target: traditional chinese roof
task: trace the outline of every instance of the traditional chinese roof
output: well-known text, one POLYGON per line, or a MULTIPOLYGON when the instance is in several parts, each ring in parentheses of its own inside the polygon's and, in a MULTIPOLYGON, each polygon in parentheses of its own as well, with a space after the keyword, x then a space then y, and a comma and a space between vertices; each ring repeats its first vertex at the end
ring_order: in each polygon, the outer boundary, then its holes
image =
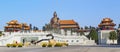
POLYGON ((17 20, 11 20, 11 21, 6 24, 9 24, 14 25, 15 24, 19 24, 17 20))
POLYGON ((61 28, 79 28, 79 25, 73 20, 59 20, 60 29, 61 28))
POLYGON ((60 28, 78 28, 80 27, 76 25, 74 26, 60 26, 60 28))
POLYGON ((109 18, 103 18, 103 19, 99 25, 98 24, 99 27, 104 26, 114 26, 117 25, 112 22, 114 21, 109 18))
POLYGON ((63 25, 68 24, 74 24, 72 25, 77 24, 74 20, 59 20, 59 23, 60 25, 65 24, 63 25))
POLYGON ((64 28, 62 29, 67 28, 78 28, 79 30, 79 26, 78 23, 73 20, 61 20, 57 17, 57 13, 55 12, 54 11, 53 17, 50 22, 51 26, 54 28, 64 28))
POLYGON ((105 18, 101 21, 113 21, 109 18, 105 18))
POLYGON ((9 25, 4 27, 7 28, 20 28, 20 30, 23 26, 25 30, 29 30, 31 28, 25 23, 18 23, 18 21, 16 20, 12 20, 6 24, 8 24, 9 25))
POLYGON ((5 26, 5 28, 21 28, 21 26, 5 26))

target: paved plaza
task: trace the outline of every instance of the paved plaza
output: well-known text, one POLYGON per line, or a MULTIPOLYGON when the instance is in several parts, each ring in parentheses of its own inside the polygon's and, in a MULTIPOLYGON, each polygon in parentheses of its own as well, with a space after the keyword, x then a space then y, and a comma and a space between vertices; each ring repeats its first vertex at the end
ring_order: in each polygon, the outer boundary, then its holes
POLYGON ((30 47, 24 48, 26 47, 22 48, 10 48, 4 47, 0 47, 0 52, 120 52, 120 48, 118 47, 91 47, 77 46, 70 46, 68 47, 53 47, 51 48, 47 47, 49 48, 35 47, 30 47))

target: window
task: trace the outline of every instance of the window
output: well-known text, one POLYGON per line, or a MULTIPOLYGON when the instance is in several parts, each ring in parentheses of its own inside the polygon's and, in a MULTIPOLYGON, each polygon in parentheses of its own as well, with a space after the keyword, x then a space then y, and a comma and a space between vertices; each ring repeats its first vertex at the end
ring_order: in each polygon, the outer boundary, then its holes
POLYGON ((72 39, 71 42, 74 42, 72 39))
POLYGON ((76 42, 79 42, 79 40, 76 40, 76 42))

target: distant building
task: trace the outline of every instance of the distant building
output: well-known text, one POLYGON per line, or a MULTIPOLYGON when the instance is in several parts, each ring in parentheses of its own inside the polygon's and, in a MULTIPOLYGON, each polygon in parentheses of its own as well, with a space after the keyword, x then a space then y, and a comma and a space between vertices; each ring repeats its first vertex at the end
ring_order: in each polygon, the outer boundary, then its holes
MULTIPOLYGON (((12 44, 14 40, 14 42, 23 43, 28 43, 30 44, 34 41, 38 42, 39 41, 43 40, 44 43, 44 40, 42 39, 48 40, 45 42, 49 42, 49 39, 51 39, 51 37, 47 37, 46 35, 51 34, 54 36, 54 40, 57 42, 65 42, 69 44, 70 45, 96 45, 95 41, 94 40, 90 40, 85 36, 84 35, 78 36, 77 32, 80 32, 78 23, 73 20, 61 20, 57 17, 57 13, 55 12, 54 11, 53 17, 50 21, 50 23, 46 24, 45 25, 43 29, 46 31, 43 31, 37 30, 38 28, 34 26, 33 28, 31 27, 32 25, 29 26, 25 23, 20 23, 16 20, 12 20, 6 24, 8 25, 6 26, 5 27, 5 32, 3 32, 4 36, 2 37, 0 37, 0 46, 7 46, 5 45, 9 43, 12 44), (27 32, 20 33, 23 31, 29 31, 29 33, 27 32), (33 30, 30 30, 31 29, 33 30)), ((87 33, 89 32, 85 30, 85 32, 87 32, 86 34, 89 34, 87 33)), ((40 43, 41 42, 37 43, 40 44, 40 43)))
POLYGON ((114 21, 109 18, 104 18, 99 25, 98 25, 101 30, 114 30, 114 26, 117 25, 112 22, 114 21))
POLYGON ((6 27, 5 25, 5 30, 3 31, 8 32, 15 32, 22 31, 26 31, 30 30, 30 27, 25 23, 20 23, 16 20, 12 20, 6 24, 8 25, 6 27))
POLYGON ((70 31, 70 32, 74 31, 78 31, 79 30, 79 26, 78 23, 73 20, 61 20, 57 17, 57 13, 55 12, 54 11, 53 17, 50 22, 50 26, 51 25, 53 29, 55 28, 59 29, 60 33, 63 34, 69 34, 66 32, 70 31))
MULTIPOLYGON (((103 19, 99 25, 98 25, 100 29, 98 32, 99 44, 109 44, 114 43, 110 40, 109 39, 110 34, 108 34, 112 31, 116 31, 115 30, 114 26, 117 25, 112 22, 114 21, 109 18, 103 18, 103 19)), ((117 40, 116 39, 114 44, 117 44, 117 40)))

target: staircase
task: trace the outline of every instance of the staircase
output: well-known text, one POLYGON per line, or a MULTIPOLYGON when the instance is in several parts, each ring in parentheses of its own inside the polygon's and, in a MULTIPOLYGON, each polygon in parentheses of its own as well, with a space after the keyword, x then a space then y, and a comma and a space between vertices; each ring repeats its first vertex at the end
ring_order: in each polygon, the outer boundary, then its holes
POLYGON ((14 34, 11 35, 10 33, 5 33, 5 35, 1 36, 0 39, 0 46, 6 46, 7 43, 12 43, 11 39, 12 41, 14 37, 14 34))

